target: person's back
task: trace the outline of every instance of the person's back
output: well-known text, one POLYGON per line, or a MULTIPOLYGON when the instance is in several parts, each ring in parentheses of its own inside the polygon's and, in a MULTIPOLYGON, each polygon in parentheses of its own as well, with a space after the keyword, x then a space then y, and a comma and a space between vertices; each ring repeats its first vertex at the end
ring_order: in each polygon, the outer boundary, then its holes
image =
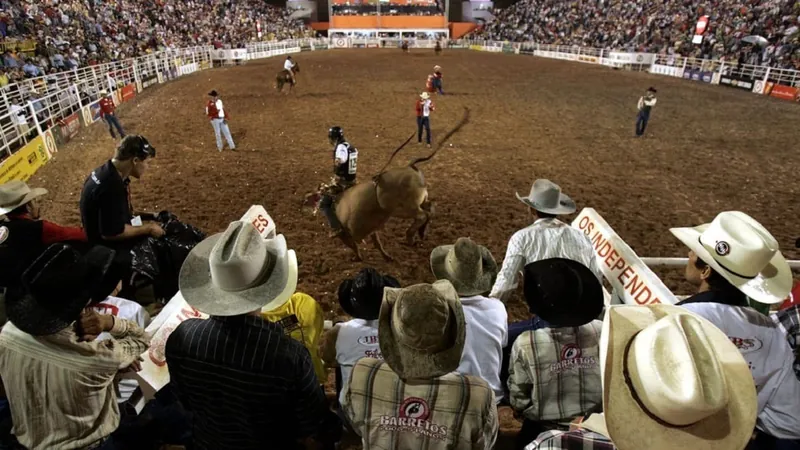
POLYGON ((476 376, 486 381, 494 391, 497 403, 501 401, 504 395, 503 382, 499 379, 503 356, 503 348, 507 343, 507 320, 508 315, 504 304, 499 300, 482 296, 461 297, 467 328, 465 346, 457 372, 462 374, 476 376))
POLYGON ((213 317, 207 320, 191 319, 184 322, 170 335, 166 345, 166 355, 172 385, 180 401, 193 415, 193 436, 196 449, 231 449, 294 448, 298 439, 316 435, 321 425, 321 414, 310 414, 306 411, 326 410, 325 399, 319 387, 309 355, 303 344, 285 335, 280 326, 255 316, 213 317))
MULTIPOLYGON (((382 359, 382 355, 379 347, 377 320, 354 319, 349 321, 338 324, 339 329, 335 345, 336 353, 336 360, 341 370, 341 378, 343 383, 347 383, 350 378, 351 373, 354 366, 359 360, 365 357, 369 357, 377 359, 382 359)), ((340 403, 344 401, 342 392, 339 396, 340 403)))

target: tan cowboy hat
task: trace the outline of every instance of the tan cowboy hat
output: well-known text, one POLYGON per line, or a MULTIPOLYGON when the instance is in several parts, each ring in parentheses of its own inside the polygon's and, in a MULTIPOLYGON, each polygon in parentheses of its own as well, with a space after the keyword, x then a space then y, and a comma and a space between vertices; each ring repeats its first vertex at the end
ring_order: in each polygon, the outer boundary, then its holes
POLYGON ((225 232, 208 237, 193 249, 182 266, 179 279, 180 292, 190 305, 209 315, 224 316, 240 315, 262 309, 270 310, 287 303, 296 288, 298 273, 296 257, 293 251, 288 249, 284 235, 278 235, 272 239, 263 239, 252 223, 237 221, 231 223, 225 232))
POLYGON ((465 341, 466 331, 465 319, 461 303, 457 293, 449 281, 441 280, 431 284, 417 284, 404 289, 394 288, 385 288, 379 316, 378 336, 380 349, 386 362, 400 378, 433 378, 452 372, 459 366, 465 341))
POLYGON ((429 99, 430 97, 430 95, 426 92, 424 92, 420 94, 420 97, 425 100, 429 99))
POLYGON ((651 449, 656 450, 688 449, 695 450, 741 450, 747 445, 755 426, 757 409, 756 390, 749 367, 739 351, 724 333, 707 320, 680 307, 659 304, 647 306, 616 306, 608 308, 601 333, 600 350, 604 410, 608 435, 619 450, 651 449))
POLYGON ((792 277, 789 265, 779 250, 778 242, 763 226, 750 216, 738 211, 721 212, 710 224, 686 228, 674 228, 669 230, 703 261, 747 296, 758 302, 768 304, 782 303, 792 290, 792 277))
POLYGON ((108 91, 104 89, 102 90, 100 90, 99 93, 101 96, 106 96, 108 95, 108 91))
POLYGON ((491 253, 486 247, 477 245, 470 238, 459 238, 454 245, 447 245, 436 247, 432 252, 430 258, 431 269, 436 278, 450 281, 457 292, 460 296, 470 296, 482 294, 491 290, 498 272, 497 264, 491 253))
POLYGON ((46 195, 49 192, 43 188, 37 188, 31 189, 24 181, 14 180, 0 185, 0 216, 8 213, 19 207, 24 205, 39 197, 46 195))
POLYGON ((530 207, 538 211, 548 214, 561 215, 574 213, 576 210, 576 206, 573 200, 569 197, 561 192, 561 188, 556 184, 549 180, 545 179, 538 179, 533 183, 528 197, 523 197, 516 193, 518 199, 530 207))
POLYGON ((441 70, 441 66, 437 65, 435 65, 433 69, 435 71, 441 70))

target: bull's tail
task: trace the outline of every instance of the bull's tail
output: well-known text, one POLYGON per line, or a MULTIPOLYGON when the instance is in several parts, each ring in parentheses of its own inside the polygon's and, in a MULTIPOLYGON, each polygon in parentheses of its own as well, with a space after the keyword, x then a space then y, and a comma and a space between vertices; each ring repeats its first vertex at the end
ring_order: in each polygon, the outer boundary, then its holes
POLYGON ((463 126, 469 123, 470 115, 470 109, 466 107, 464 109, 464 114, 462 118, 456 126, 447 133, 439 142, 435 150, 429 155, 425 157, 416 159, 408 166, 415 170, 418 170, 416 166, 417 164, 425 162, 433 158, 436 154, 453 135, 460 131, 463 126))

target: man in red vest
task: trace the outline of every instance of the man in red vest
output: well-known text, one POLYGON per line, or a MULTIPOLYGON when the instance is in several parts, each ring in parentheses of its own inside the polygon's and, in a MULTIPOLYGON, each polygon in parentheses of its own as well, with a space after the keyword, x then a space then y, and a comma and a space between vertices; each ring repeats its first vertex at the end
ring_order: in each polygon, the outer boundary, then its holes
POLYGON ((221 152, 224 146, 222 139, 222 133, 231 150, 236 150, 228 125, 228 115, 226 110, 224 109, 222 101, 220 100, 216 91, 212 90, 209 94, 209 100, 206 106, 206 114, 210 120, 215 132, 217 148, 221 152))
POLYGON ((126 136, 115 114, 115 109, 116 107, 112 98, 111 98, 106 90, 101 90, 100 92, 101 98, 99 102, 102 117, 107 123, 109 127, 109 131, 113 139, 116 139, 114 128, 116 128, 121 138, 126 136))

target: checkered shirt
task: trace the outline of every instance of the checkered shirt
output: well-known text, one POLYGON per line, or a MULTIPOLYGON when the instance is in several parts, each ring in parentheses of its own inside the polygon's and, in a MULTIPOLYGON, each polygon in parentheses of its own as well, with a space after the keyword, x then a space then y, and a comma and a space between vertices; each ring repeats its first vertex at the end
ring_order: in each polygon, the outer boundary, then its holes
POLYGON ((771 315, 772 318, 787 335, 787 339, 794 352, 795 359, 793 368, 796 375, 800 380, 800 305, 796 305, 771 315))
POLYGON ((485 381, 480 378, 453 373, 432 379, 401 380, 385 362, 370 358, 363 358, 354 366, 349 382, 345 387, 343 409, 355 431, 361 436, 364 450, 377 449, 425 449, 430 450, 459 449, 490 450, 494 445, 498 430, 498 419, 494 393, 485 381))
POLYGON ((534 421, 571 419, 581 415, 602 402, 602 393, 599 358, 599 341, 603 322, 596 320, 580 327, 546 328, 522 333, 513 344, 509 369, 508 385, 510 392, 510 401, 513 408, 523 414, 526 418, 534 421))
POLYGON ((563 431, 554 430, 542 433, 531 443, 526 446, 524 450, 616 450, 615 446, 611 440, 597 433, 585 430, 563 431))

